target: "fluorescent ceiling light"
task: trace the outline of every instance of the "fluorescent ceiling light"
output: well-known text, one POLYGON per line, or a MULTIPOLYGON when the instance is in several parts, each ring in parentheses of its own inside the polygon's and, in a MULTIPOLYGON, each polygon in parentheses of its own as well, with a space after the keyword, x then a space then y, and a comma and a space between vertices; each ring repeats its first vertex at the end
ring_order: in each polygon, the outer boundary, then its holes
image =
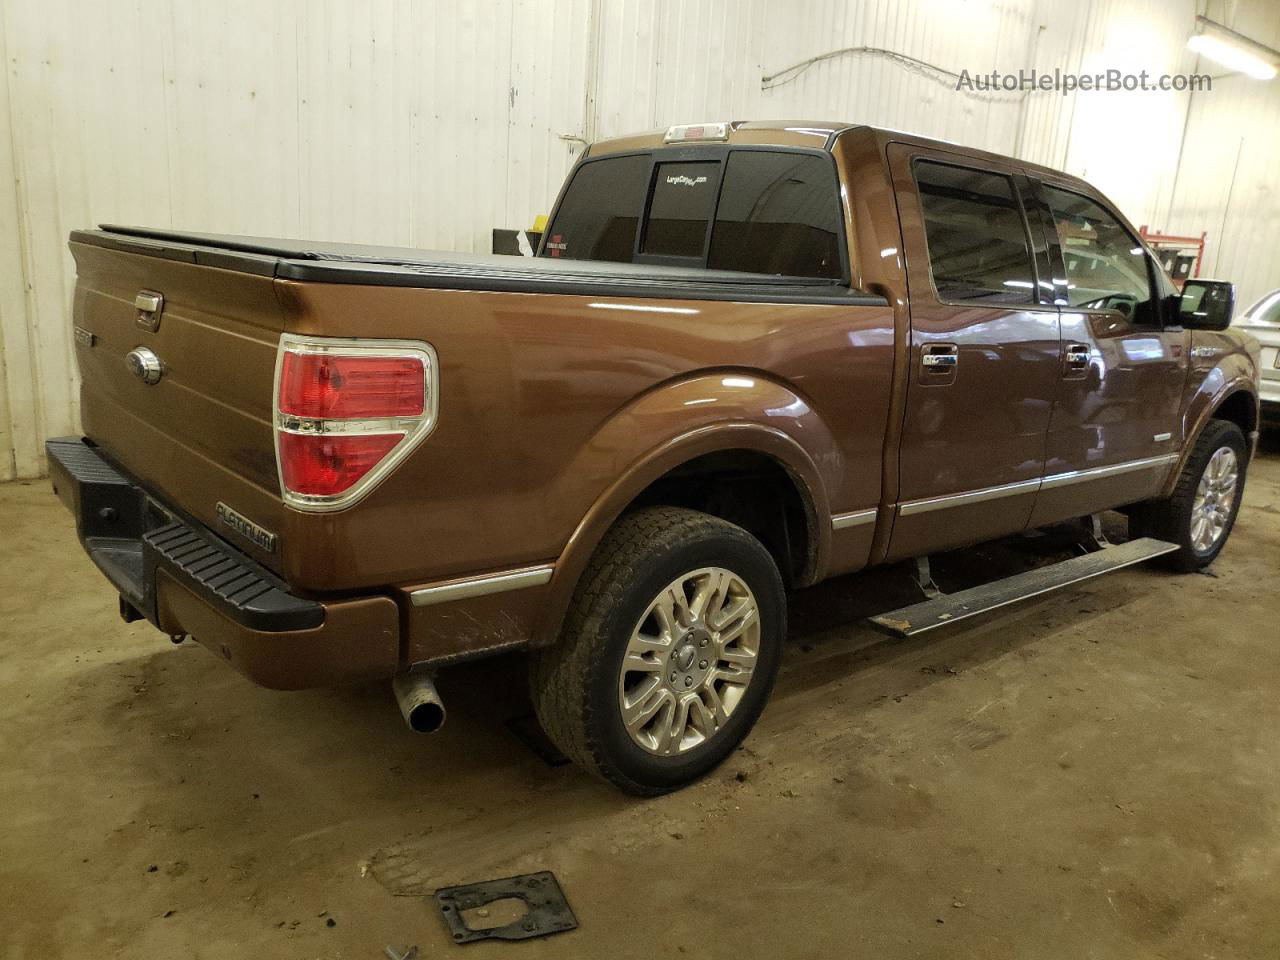
POLYGON ((1256 79, 1267 80, 1274 78, 1277 74, 1277 68, 1235 45, 1206 34, 1199 34, 1191 37, 1188 43, 1188 47, 1198 53, 1234 71, 1244 73, 1256 79))
POLYGON ((1280 52, 1275 51, 1202 16, 1197 16, 1197 25, 1200 31, 1189 39, 1188 48, 1233 71, 1240 72, 1259 80, 1270 80, 1277 76, 1277 63, 1280 59, 1280 52))

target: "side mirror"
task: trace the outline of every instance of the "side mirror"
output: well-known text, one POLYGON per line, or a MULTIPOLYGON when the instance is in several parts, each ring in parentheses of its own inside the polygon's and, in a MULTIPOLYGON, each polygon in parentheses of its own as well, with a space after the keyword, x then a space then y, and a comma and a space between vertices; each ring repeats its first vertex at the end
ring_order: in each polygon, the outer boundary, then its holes
POLYGON ((1178 320, 1185 328, 1210 330, 1225 330, 1230 326, 1234 310, 1235 294, 1234 284, 1224 281, 1193 278, 1186 280, 1178 304, 1178 320))

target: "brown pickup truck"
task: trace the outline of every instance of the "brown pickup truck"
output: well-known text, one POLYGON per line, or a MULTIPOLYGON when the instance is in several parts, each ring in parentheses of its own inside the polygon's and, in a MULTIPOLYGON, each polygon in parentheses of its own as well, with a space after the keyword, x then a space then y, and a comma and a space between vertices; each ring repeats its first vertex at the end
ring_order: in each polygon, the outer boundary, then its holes
POLYGON ((547 733, 566 754, 628 791, 657 794, 709 771, 741 741, 763 710, 783 651, 787 591, 876 564, 915 559, 926 590, 928 554, 1126 507, 1132 539, 1008 581, 886 613, 876 621, 888 631, 912 633, 1158 554, 1181 571, 1203 567, 1221 551, 1236 515, 1258 424, 1258 344, 1230 330, 1231 285, 1195 280, 1180 295, 1125 218, 1087 182, 1017 160, 863 125, 708 123, 593 144, 558 197, 536 258, 524 259, 107 227, 70 236, 78 271, 73 318, 85 437, 49 441, 51 482, 74 514, 83 546, 120 593, 121 613, 180 639, 188 634, 258 683, 282 689, 391 677, 407 721, 427 731, 445 719, 431 674, 449 663, 527 649, 533 701, 547 733))

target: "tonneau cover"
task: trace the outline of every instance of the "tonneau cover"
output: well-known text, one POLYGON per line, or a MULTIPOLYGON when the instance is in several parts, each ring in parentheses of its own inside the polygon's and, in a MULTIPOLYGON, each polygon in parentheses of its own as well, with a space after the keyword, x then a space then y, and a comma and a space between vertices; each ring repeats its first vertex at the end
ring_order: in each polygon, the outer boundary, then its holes
POLYGON ((72 232, 71 241, 286 280, 492 291, 733 300, 788 303, 831 302, 884 305, 884 298, 850 289, 837 281, 679 267, 448 252, 353 244, 167 231, 128 226, 104 225, 98 230, 72 232))

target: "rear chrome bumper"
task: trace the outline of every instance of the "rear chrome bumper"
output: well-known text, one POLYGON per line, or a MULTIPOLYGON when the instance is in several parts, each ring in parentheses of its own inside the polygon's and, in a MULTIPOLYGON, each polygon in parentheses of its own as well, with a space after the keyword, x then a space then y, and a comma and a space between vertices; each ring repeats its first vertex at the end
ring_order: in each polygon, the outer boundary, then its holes
POLYGON ((399 613, 394 599, 376 596, 330 602, 294 595, 285 583, 198 523, 182 517, 117 468, 85 439, 73 437, 50 440, 45 444, 53 489, 75 517, 79 538, 89 556, 120 593, 127 618, 144 618, 169 635, 190 634, 261 685, 284 689, 329 685, 350 680, 393 676, 399 659, 399 613))

